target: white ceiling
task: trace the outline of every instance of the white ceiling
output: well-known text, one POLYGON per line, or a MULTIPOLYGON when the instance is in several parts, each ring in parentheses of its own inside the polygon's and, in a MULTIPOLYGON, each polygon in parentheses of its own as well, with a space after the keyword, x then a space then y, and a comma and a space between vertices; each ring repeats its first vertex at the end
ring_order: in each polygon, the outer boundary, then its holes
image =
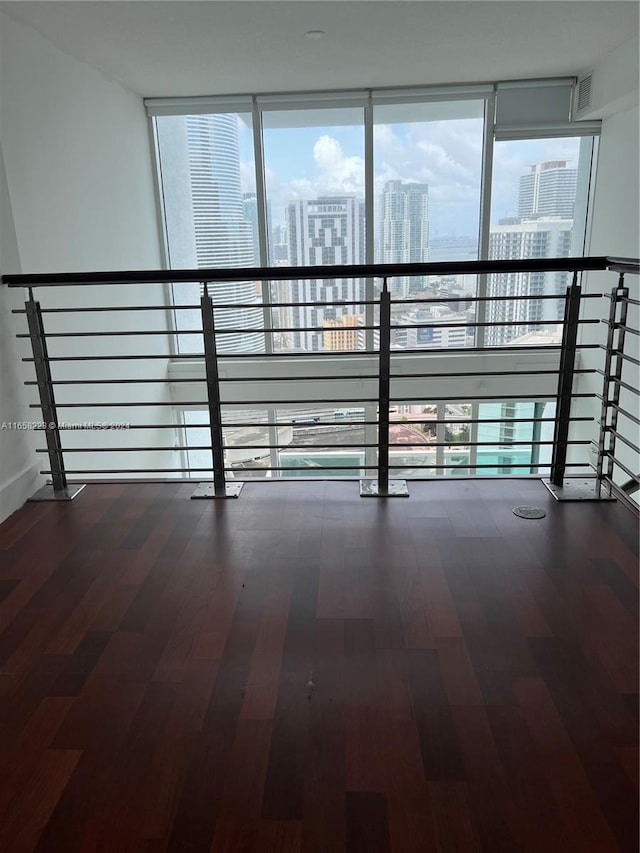
POLYGON ((591 69, 605 54, 638 33, 638 4, 635 0, 439 0, 182 0, 109 1, 48 2, 2 2, 0 7, 16 19, 30 25, 65 52, 87 62, 144 97, 443 84, 571 75, 591 69), (321 40, 308 40, 303 33, 314 28, 327 31, 321 40))

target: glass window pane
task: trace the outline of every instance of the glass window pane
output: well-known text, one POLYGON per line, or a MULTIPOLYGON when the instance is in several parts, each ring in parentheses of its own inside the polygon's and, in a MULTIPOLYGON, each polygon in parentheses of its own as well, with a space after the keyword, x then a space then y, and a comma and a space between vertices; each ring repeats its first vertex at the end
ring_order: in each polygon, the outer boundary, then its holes
MULTIPOLYGON (((364 145, 363 111, 360 107, 331 109, 275 111, 262 114, 270 264, 288 266, 359 264, 365 262, 364 145)), ((362 280, 326 278, 276 282, 271 285, 273 303, 294 303, 273 309, 274 351, 356 350, 364 348, 364 306, 356 304, 366 297, 362 280)))
POLYGON ((548 477, 551 458, 554 431, 555 401, 540 401, 511 400, 500 402, 481 402, 478 407, 479 422, 477 432, 479 445, 477 462, 497 467, 488 469, 488 473, 509 474, 537 474, 548 477))
MULTIPOLYGON (((478 259, 478 244, 484 115, 484 100, 380 105, 374 107, 375 260, 384 263, 409 263, 474 260, 478 259)), ((475 328, 466 326, 475 320, 475 304, 467 301, 477 293, 476 276, 465 275, 397 277, 388 281, 392 296, 392 346, 396 349, 433 349, 466 347, 475 343, 475 328)))
MULTIPOLYGON (((254 160, 251 114, 204 114, 191 116, 164 116, 156 118, 161 180, 170 268, 243 268, 259 265, 254 160)), ((210 284, 209 292, 215 303, 228 306, 215 309, 219 353, 264 352, 263 318, 260 283, 249 281, 210 284)), ((200 284, 183 284, 172 287, 175 306, 198 304, 201 292, 200 284)), ((176 326, 180 330, 201 328, 197 309, 176 310, 176 326)), ((203 352, 200 335, 178 335, 178 352, 183 353, 203 352)))
MULTIPOLYGON (((375 475, 375 471, 367 471, 368 457, 375 456, 375 449, 366 450, 364 444, 377 442, 377 427, 366 422, 375 422, 377 415, 375 406, 364 407, 360 402, 351 403, 341 402, 333 405, 283 406, 264 408, 223 405, 222 415, 226 476, 232 478, 324 477, 328 476, 359 477, 368 473, 375 475)), ((188 466, 195 473, 212 470, 212 455, 210 447, 209 413, 203 410, 188 410, 183 412, 183 420, 188 466)), ((205 473, 203 479, 211 476, 205 473)))
MULTIPOLYGON (((593 137, 503 141, 495 142, 493 172, 489 258, 509 260, 578 256, 583 254, 587 197, 593 147, 593 137)), ((489 276, 487 296, 503 298, 487 305, 487 320, 498 325, 486 329, 485 343, 490 346, 515 345, 556 345, 561 342, 565 292, 570 280, 569 272, 507 273, 489 276)))

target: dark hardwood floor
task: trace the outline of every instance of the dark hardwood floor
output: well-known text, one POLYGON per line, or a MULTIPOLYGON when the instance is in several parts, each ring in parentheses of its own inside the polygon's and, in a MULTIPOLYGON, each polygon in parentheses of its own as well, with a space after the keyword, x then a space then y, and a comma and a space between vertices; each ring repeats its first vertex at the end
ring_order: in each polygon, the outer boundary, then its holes
POLYGON ((410 483, 411 499, 362 500, 355 482, 248 483, 237 502, 190 501, 193 486, 173 484, 90 485, 73 504, 27 504, 0 528, 0 851, 125 853, 256 851, 260 853, 419 853, 636 851, 638 788, 638 585, 637 520, 619 504, 556 503, 539 481, 468 481, 410 483), (511 513, 519 503, 545 507, 543 520, 521 520, 511 513))

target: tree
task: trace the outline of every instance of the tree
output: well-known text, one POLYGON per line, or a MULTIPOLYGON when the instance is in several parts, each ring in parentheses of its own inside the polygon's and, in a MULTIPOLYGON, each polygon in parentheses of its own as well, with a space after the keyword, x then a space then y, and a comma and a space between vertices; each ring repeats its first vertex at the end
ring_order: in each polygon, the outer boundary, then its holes
POLYGON ((470 429, 468 424, 463 424, 454 431, 448 427, 445 427, 445 441, 449 444, 464 444, 468 443, 470 434, 470 429))
POLYGON ((430 439, 435 440, 436 436, 436 426, 428 422, 425 422, 421 425, 423 433, 429 437, 430 439))

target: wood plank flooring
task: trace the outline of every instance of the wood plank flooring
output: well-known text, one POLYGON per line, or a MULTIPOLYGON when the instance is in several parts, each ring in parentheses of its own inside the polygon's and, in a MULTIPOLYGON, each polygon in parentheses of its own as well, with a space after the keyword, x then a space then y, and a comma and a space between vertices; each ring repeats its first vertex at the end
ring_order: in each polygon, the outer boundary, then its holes
POLYGON ((190 501, 193 486, 160 483, 91 485, 71 504, 28 504, 0 527, 0 852, 162 853, 250 853, 475 853, 609 853, 638 850, 638 521, 619 504, 556 503, 539 481, 460 481, 410 483, 410 499, 360 499, 356 482, 248 483, 237 502, 190 501), (548 516, 536 521, 515 518, 511 508, 523 504, 543 506, 548 516))

